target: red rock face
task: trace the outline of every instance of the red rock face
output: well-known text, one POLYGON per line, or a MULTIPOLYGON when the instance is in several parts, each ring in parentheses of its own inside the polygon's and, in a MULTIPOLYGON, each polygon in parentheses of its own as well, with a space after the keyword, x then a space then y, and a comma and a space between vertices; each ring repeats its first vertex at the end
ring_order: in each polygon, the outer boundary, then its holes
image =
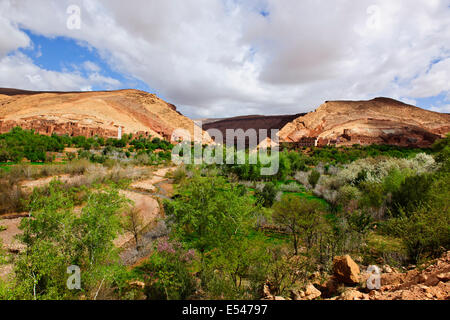
POLYGON ((18 126, 25 130, 34 130, 36 133, 44 135, 51 135, 54 133, 60 135, 79 136, 92 137, 96 136, 106 138, 116 138, 118 135, 118 130, 106 129, 99 127, 86 127, 73 122, 59 123, 53 120, 28 119, 23 121, 16 121, 10 120, 4 121, 0 120, 0 134, 6 133, 12 130, 13 128, 18 126))

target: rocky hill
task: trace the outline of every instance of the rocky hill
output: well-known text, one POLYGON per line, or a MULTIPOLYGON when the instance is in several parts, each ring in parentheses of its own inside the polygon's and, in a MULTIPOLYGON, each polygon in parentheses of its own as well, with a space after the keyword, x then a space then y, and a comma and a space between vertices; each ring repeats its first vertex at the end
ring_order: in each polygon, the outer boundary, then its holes
POLYGON ((314 143, 310 138, 316 138, 315 144, 322 145, 334 144, 338 145, 369 144, 389 144, 403 146, 409 146, 426 147, 433 143, 437 138, 441 137, 450 131, 450 115, 429 111, 388 98, 376 98, 369 101, 328 101, 323 104, 315 111, 299 117, 285 125, 279 133, 280 141, 289 142, 300 142, 314 143))
POLYGON ((276 129, 280 130, 287 124, 301 116, 306 114, 297 114, 295 115, 279 115, 273 116, 253 115, 234 117, 230 118, 216 119, 202 119, 203 126, 203 130, 216 129, 222 132, 223 136, 226 137, 226 130, 229 129, 237 130, 238 129, 243 129, 245 132, 249 129, 256 129, 259 139, 259 129, 266 129, 269 136, 271 129, 276 129))
POLYGON ((33 129, 40 134, 66 134, 74 136, 83 135, 88 137, 96 135, 104 137, 117 137, 120 126, 122 132, 171 139, 173 131, 178 128, 187 130, 193 136, 194 122, 176 111, 176 107, 164 101, 153 94, 137 90, 126 90, 91 92, 38 92, 13 89, 0 89, 0 133, 7 132, 15 126, 20 126, 26 129, 33 129))

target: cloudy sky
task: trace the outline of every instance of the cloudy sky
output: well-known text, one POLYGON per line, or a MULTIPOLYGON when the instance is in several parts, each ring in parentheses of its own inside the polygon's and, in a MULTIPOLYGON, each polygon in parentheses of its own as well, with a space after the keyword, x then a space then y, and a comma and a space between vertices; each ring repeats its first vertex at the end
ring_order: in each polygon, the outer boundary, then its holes
POLYGON ((325 100, 352 99, 369 99, 379 96, 388 96, 435 111, 450 112, 450 0, 193 0, 40 0, 0 0, 0 86, 37 90, 94 90, 136 88, 155 93, 164 99, 177 105, 180 111, 193 118, 233 116, 247 114, 288 114, 313 110, 325 100))

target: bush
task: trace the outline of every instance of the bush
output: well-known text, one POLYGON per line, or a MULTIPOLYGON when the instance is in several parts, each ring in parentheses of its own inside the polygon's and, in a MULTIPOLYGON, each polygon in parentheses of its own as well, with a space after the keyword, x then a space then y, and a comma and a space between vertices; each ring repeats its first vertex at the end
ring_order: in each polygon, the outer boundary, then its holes
POLYGON ((319 180, 321 175, 320 174, 315 168, 314 170, 312 170, 308 178, 308 181, 309 183, 312 187, 314 189, 319 180))
POLYGON ((437 257, 450 247, 450 213, 448 209, 435 208, 424 205, 407 214, 401 209, 397 218, 389 220, 386 224, 385 231, 389 234, 395 235, 401 238, 404 244, 407 249, 410 260, 415 263, 419 262, 422 258, 437 257))
POLYGON ((93 290, 97 289, 107 267, 112 262, 116 260, 117 256, 113 241, 117 237, 121 225, 118 213, 126 201, 114 186, 93 192, 89 191, 86 197, 87 201, 80 213, 75 213, 73 209, 76 203, 74 199, 74 189, 63 189, 60 182, 52 182, 45 193, 35 192, 34 197, 30 204, 33 219, 22 219, 20 226, 24 233, 19 238, 26 246, 25 252, 18 255, 15 266, 14 293, 18 299, 71 299, 83 293, 87 295, 93 290), (66 287, 67 269, 69 265, 76 265, 80 267, 83 286, 81 291, 71 291, 66 287))
POLYGON ((275 203, 273 210, 273 220, 279 225, 286 230, 291 237, 295 255, 298 255, 298 249, 300 245, 300 240, 309 249, 312 247, 323 219, 320 211, 324 210, 323 206, 316 201, 306 201, 295 195, 287 194, 282 197, 280 202, 275 203))
POLYGON ((149 259, 142 265, 137 268, 137 271, 143 274, 145 281, 145 292, 149 300, 184 300, 190 297, 195 292, 195 281, 190 269, 195 255, 194 250, 184 251, 180 243, 176 242, 171 242, 163 239, 159 241, 149 259))
POLYGON ((277 190, 275 186, 272 182, 268 182, 270 183, 266 183, 261 191, 257 190, 255 191, 255 195, 260 203, 265 207, 270 207, 274 204, 275 198, 277 194, 277 190))
POLYGON ((174 184, 178 184, 185 179, 187 175, 186 170, 187 169, 183 166, 179 166, 173 173, 174 184))
POLYGON ((400 215, 401 210, 407 215, 412 211, 419 205, 424 203, 428 200, 429 196, 429 190, 433 182, 433 176, 428 174, 406 177, 404 181, 401 184, 399 189, 392 194, 392 212, 394 216, 400 215))
POLYGON ((27 196, 22 190, 20 186, 16 184, 11 184, 11 182, 5 181, 0 182, 0 213, 10 213, 23 212, 25 209, 24 201, 26 200, 27 196))

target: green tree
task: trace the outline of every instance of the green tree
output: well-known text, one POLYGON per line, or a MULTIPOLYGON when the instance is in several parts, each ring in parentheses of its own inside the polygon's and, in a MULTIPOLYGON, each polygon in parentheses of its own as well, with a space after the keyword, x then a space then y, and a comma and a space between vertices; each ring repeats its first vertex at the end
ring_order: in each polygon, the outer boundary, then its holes
POLYGON ((277 202, 273 207, 273 218, 275 222, 285 228, 291 236, 295 255, 298 255, 298 249, 300 240, 303 240, 308 249, 312 247, 314 239, 317 235, 318 227, 322 219, 322 215, 320 213, 323 209, 322 205, 316 201, 310 201, 302 199, 295 195, 287 194, 282 197, 281 201, 277 202))
POLYGON ((405 179, 401 184, 399 189, 392 194, 392 205, 393 209, 392 213, 395 215, 399 214, 402 208, 406 214, 413 211, 417 206, 426 202, 429 198, 429 191, 431 186, 433 182, 433 176, 428 174, 422 174, 424 175, 419 175, 407 177, 405 179))
POLYGON ((74 214, 74 194, 75 190, 62 188, 62 182, 52 182, 47 190, 34 192, 30 205, 31 218, 22 220, 20 227, 24 232, 20 239, 26 246, 25 252, 19 255, 15 268, 15 285, 18 289, 18 298, 33 299, 68 299, 76 297, 81 292, 77 291, 69 291, 66 286, 67 275, 66 271, 68 266, 75 265, 80 266, 83 286, 82 291, 87 295, 99 281, 99 277, 103 277, 103 267, 118 258, 113 242, 121 228, 120 217, 117 213, 125 201, 114 186, 94 192, 88 191, 86 197, 87 201, 80 214, 74 214))
POLYGON ((308 181, 312 188, 316 188, 315 187, 318 182, 320 178, 320 173, 315 169, 313 170, 312 170, 308 178, 308 181))
POLYGON ((267 182, 269 183, 266 183, 261 191, 257 190, 255 193, 255 195, 259 200, 264 207, 272 207, 273 204, 275 200, 277 193, 277 189, 273 183, 271 182, 267 182))
POLYGON ((176 199, 171 202, 165 202, 166 213, 174 231, 177 237, 184 242, 187 242, 191 248, 195 248, 201 253, 202 261, 207 250, 220 246, 231 238, 232 236, 244 233, 254 221, 253 212, 253 200, 248 196, 242 196, 241 191, 236 185, 227 183, 222 177, 202 177, 197 171, 192 178, 184 180, 181 184, 176 199))
POLYGON ((158 242, 149 258, 142 265, 137 268, 137 273, 143 273, 146 285, 144 289, 148 299, 155 300, 160 300, 187 299, 195 292, 195 280, 191 272, 195 254, 193 250, 184 250, 180 242, 172 241, 168 241, 164 239, 158 242))

